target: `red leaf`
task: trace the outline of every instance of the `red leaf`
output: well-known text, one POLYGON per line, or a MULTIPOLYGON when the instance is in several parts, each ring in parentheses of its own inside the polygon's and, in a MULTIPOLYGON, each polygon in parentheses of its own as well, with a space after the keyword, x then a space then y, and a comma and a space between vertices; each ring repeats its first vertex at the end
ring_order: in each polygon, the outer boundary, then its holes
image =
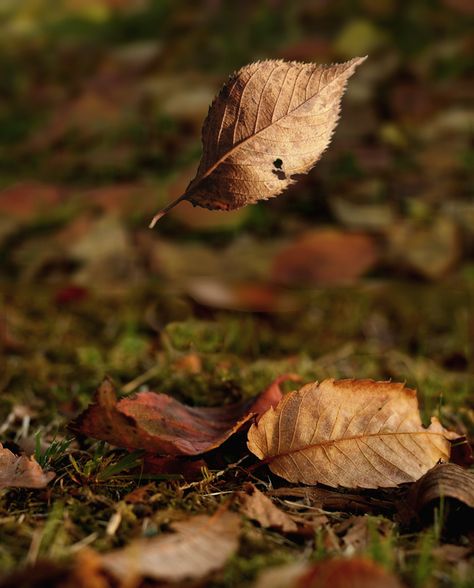
POLYGON ((285 375, 276 380, 273 384, 253 401, 212 408, 187 406, 167 395, 148 391, 139 393, 132 397, 118 400, 113 385, 109 380, 105 380, 97 392, 93 404, 69 425, 75 432, 108 442, 113 445, 130 449, 142 449, 152 453, 175 456, 184 455, 197 455, 215 449, 240 429, 255 415, 259 416, 282 398, 279 383, 288 379, 295 379, 294 375, 285 375))

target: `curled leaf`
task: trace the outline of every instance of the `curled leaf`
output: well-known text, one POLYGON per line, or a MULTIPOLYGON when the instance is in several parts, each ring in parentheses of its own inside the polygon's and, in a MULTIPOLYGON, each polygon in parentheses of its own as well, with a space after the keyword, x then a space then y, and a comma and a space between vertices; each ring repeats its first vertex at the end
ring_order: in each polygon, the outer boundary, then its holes
POLYGON ((248 432, 248 447, 257 457, 268 462, 271 471, 289 481, 310 484, 320 483, 333 486, 372 488, 397 486, 402 483, 416 481, 439 461, 449 459, 451 433, 445 430, 434 417, 429 428, 422 427, 415 391, 401 384, 368 380, 330 380, 309 384, 298 391, 289 393, 275 408, 271 408, 248 432))
POLYGON ((202 131, 203 155, 195 177, 188 186, 184 194, 156 215, 152 221, 150 228, 169 210, 182 200, 213 210, 230 210, 276 196, 296 180, 299 175, 307 172, 314 166, 329 143, 339 117, 340 103, 348 79, 364 58, 355 58, 345 63, 326 66, 277 60, 270 60, 249 64, 231 76, 211 106, 202 131))
POLYGON ((474 475, 470 471, 451 463, 437 465, 429 471, 411 487, 406 503, 401 510, 402 518, 405 518, 405 522, 416 522, 426 525, 432 524, 436 516, 436 511, 444 513, 441 520, 444 534, 458 537, 465 532, 472 530, 474 519, 474 475))
POLYGON ((116 578, 125 583, 146 577, 158 580, 175 581, 201 578, 222 567, 230 556, 237 550, 240 531, 240 517, 234 513, 221 509, 214 516, 198 515, 184 521, 174 523, 171 528, 176 532, 152 539, 142 539, 132 542, 129 546, 103 556, 102 560, 104 568, 116 578))
POLYGON ((44 488, 55 476, 55 472, 45 472, 33 457, 21 456, 17 456, 0 444, 0 489, 10 487, 33 488, 44 488))
POLYGON ((291 376, 284 376, 254 399, 251 403, 247 402, 212 408, 187 406, 167 395, 148 391, 118 400, 115 390, 109 379, 105 380, 97 392, 93 403, 76 419, 70 425, 70 429, 81 434, 106 441, 116 446, 131 449, 141 449, 151 453, 174 456, 185 455, 196 455, 209 451, 218 447, 253 417, 263 413, 272 405, 278 403, 282 396, 278 383, 291 376))

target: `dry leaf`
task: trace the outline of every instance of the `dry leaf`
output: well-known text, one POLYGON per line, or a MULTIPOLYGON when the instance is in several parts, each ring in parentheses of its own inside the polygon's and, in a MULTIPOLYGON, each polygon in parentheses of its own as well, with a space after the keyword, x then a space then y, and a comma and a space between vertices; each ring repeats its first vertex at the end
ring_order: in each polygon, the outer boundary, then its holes
POLYGON ((299 174, 308 172, 315 164, 329 143, 339 117, 340 103, 348 79, 364 58, 356 58, 344 63, 330 66, 270 60, 250 64, 235 73, 224 86, 211 106, 202 131, 203 155, 195 177, 188 186, 184 194, 156 215, 151 223, 151 227, 169 210, 183 199, 209 209, 230 210, 276 196, 296 180, 299 174))
POLYGON ((0 444, 0 489, 10 487, 33 488, 44 488, 55 476, 55 472, 45 472, 33 457, 21 456, 17 456, 0 444))
POLYGON ((440 460, 448 460, 450 453, 449 439, 455 435, 445 430, 434 416, 428 430, 422 426, 415 392, 400 384, 367 380, 331 380, 309 384, 298 391, 289 393, 275 408, 271 408, 248 432, 248 447, 257 457, 268 462, 271 471, 289 481, 310 484, 322 483, 334 487, 338 486, 371 488, 396 486, 402 483, 416 481, 440 460))
POLYGON ((364 558, 354 558, 352 559, 334 559, 322 561, 315 564, 303 563, 297 563, 266 570, 260 575, 254 588, 379 588, 403 588, 401 582, 394 576, 372 561, 364 558))
POLYGON ((105 380, 97 392, 94 403, 70 424, 70 430, 129 449, 140 449, 153 453, 175 456, 184 455, 195 455, 209 451, 219 446, 237 431, 255 415, 261 414, 273 405, 278 403, 282 396, 278 383, 293 376, 283 376, 250 403, 246 402, 219 407, 193 407, 187 406, 167 395, 147 391, 118 400, 113 386, 110 380, 105 380))
POLYGON ((240 511, 249 518, 258 522, 262 527, 269 528, 273 528, 289 533, 297 531, 297 525, 293 519, 286 513, 280 509, 266 496, 251 483, 245 485, 244 491, 237 493, 240 504, 240 511))
POLYGON ((437 465, 423 476, 412 489, 411 495, 415 499, 417 510, 421 509, 433 501, 437 502, 442 498, 453 498, 463 503, 474 510, 474 475, 469 471, 457 465, 449 463, 437 465))
POLYGON ((275 259, 273 270, 273 277, 277 282, 285 284, 318 284, 331 285, 344 284, 352 282, 372 269, 378 261, 379 256, 376 243, 373 238, 362 233, 352 233, 331 229, 323 229, 315 231, 310 231, 282 250, 275 259))
POLYGON ((284 487, 275 489, 270 492, 271 496, 300 498, 303 499, 313 507, 321 508, 326 510, 367 513, 380 513, 393 511, 395 507, 394 501, 362 493, 358 494, 344 492, 316 487, 284 487))
POLYGON ((234 513, 222 509, 212 516, 202 515, 195 516, 185 521, 173 523, 172 528, 175 533, 151 539, 136 540, 123 549, 104 555, 102 559, 104 568, 122 582, 129 582, 133 579, 146 577, 158 580, 173 581, 201 578, 222 567, 228 559, 238 548, 240 529, 240 517, 234 513))

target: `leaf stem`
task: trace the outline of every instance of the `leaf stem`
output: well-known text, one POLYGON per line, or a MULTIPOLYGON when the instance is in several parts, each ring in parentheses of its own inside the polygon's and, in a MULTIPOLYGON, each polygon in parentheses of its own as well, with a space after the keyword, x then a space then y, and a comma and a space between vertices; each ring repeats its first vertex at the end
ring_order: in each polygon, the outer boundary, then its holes
POLYGON ((149 225, 149 228, 152 229, 161 218, 181 201, 186 199, 187 195, 186 193, 176 199, 161 210, 155 215, 149 225))

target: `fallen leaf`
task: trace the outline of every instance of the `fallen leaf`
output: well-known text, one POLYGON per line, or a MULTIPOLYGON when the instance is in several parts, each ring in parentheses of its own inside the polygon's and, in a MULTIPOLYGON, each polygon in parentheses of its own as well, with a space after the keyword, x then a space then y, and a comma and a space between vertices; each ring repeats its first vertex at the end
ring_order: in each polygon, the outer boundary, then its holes
POLYGON ((334 229, 321 229, 315 231, 311 231, 298 238, 295 242, 281 250, 275 259, 272 272, 274 280, 283 284, 316 284, 333 285, 344 284, 352 282, 372 269, 375 265, 379 257, 376 244, 373 238, 362 233, 349 233, 334 229))
POLYGON ((0 214, 10 216, 23 220, 28 220, 42 214, 49 212, 51 208, 58 205, 63 199, 64 195, 61 189, 55 186, 51 185, 34 182, 24 182, 8 187, 0 192, 0 214))
POLYGON ((327 510, 348 512, 373 513, 389 512, 395 509, 395 501, 362 493, 358 494, 338 491, 330 489, 315 487, 282 487, 270 491, 271 496, 278 496, 298 498, 302 498, 313 507, 321 508, 327 510))
POLYGON ((423 428, 419 414, 416 393, 401 384, 368 380, 330 380, 308 384, 298 391, 287 394, 279 404, 264 414, 257 424, 252 425, 248 434, 248 448, 259 458, 268 463, 271 471, 289 481, 310 484, 321 483, 330 486, 359 487, 366 488, 393 487, 403 483, 416 481, 440 460, 449 460, 451 438, 456 435, 445 430, 434 416, 429 428, 423 428))
POLYGON ((280 509, 264 494, 253 485, 249 483, 245 486, 243 491, 238 492, 237 496, 240 504, 240 511, 249 518, 256 521, 264 528, 274 528, 286 533, 297 532, 297 525, 293 519, 286 513, 280 509))
POLYGON ((251 402, 240 403, 219 407, 193 407, 187 406, 167 395, 147 391, 119 400, 110 380, 105 380, 97 392, 94 403, 69 425, 72 431, 106 441, 116 446, 131 449, 142 449, 148 452, 171 456, 188 455, 195 455, 209 451, 219 446, 237 431, 255 415, 259 415, 282 398, 278 386, 280 382, 293 376, 284 376, 275 384, 271 386, 251 402))
POLYGON ((178 477, 181 476, 187 482, 191 482, 203 479, 203 468, 207 468, 207 463, 202 459, 188 459, 181 457, 171 457, 150 455, 146 454, 144 457, 143 470, 146 474, 174 476, 178 477))
POLYGON ((91 549, 83 548, 77 554, 69 566, 63 562, 57 562, 49 560, 40 560, 36 563, 6 576, 0 576, 1 588, 95 588, 111 588, 111 583, 102 571, 100 556, 91 549))
POLYGON ((211 106, 202 131, 203 155, 196 175, 183 194, 154 217, 151 227, 169 210, 182 200, 213 210, 232 210, 279 194, 297 179, 298 174, 306 173, 314 166, 329 143, 339 117, 340 103, 347 81, 364 58, 356 58, 344 63, 330 66, 270 60, 250 64, 235 73, 225 85, 211 106))
POLYGON ((364 558, 342 559, 337 558, 319 562, 315 564, 305 563, 297 563, 266 570, 260 575, 254 588, 371 588, 402 588, 403 584, 394 576, 372 561, 364 558))
POLYGON ((347 557, 367 553, 373 540, 374 533, 381 540, 389 538, 393 529, 394 523, 382 517, 372 518, 365 516, 353 516, 334 526, 335 533, 342 537, 343 555, 347 557))
POLYGON ((436 280, 445 275, 455 267, 461 255, 461 249, 459 229, 451 219, 440 217, 428 225, 422 226, 410 220, 394 225, 388 234, 389 250, 389 256, 394 264, 429 279, 436 280))
POLYGON ((45 472, 37 462, 34 457, 21 456, 17 456, 7 449, 0 443, 0 489, 12 487, 31 488, 44 488, 55 476, 55 472, 45 472))
POLYGON ((411 489, 410 494, 410 499, 417 513, 427 507, 432 509, 442 500, 453 499, 458 501, 471 509, 474 509, 474 476, 470 471, 451 463, 438 464, 430 470, 421 478, 417 482, 411 489))
POLYGON ((178 581, 201 578, 222 567, 228 558, 238 549, 240 529, 240 517, 236 514, 222 509, 212 516, 198 515, 184 521, 174 523, 171 528, 176 532, 151 539, 142 539, 134 541, 127 547, 102 556, 103 567, 115 577, 126 584, 132 580, 146 577, 152 579, 168 581, 178 581))

